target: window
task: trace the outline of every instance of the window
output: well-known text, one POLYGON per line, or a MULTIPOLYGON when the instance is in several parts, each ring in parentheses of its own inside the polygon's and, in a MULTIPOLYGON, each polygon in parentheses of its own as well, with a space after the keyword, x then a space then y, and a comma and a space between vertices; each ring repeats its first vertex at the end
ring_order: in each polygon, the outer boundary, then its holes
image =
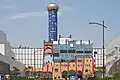
POLYGON ((73 44, 70 44, 70 48, 73 48, 73 44))
POLYGON ((67 53, 67 50, 60 50, 60 53, 67 53))
POLYGON ((85 53, 92 53, 92 51, 85 51, 85 53))
POLYGON ((86 69, 85 72, 88 72, 88 69, 86 69))
POLYGON ((94 53, 95 54, 97 54, 96 50, 94 53))
POLYGON ((78 60, 78 62, 82 62, 82 60, 78 60))
POLYGON ((58 69, 55 69, 55 72, 58 72, 58 69))
POLYGON ((58 67, 58 64, 56 64, 56 67, 58 67))
POLYGON ((76 51, 76 53, 83 53, 83 51, 76 51))
POLYGON ((60 79, 60 76, 57 77, 60 79))
POLYGON ((59 53, 54 53, 54 57, 59 57, 59 53))
POLYGON ((68 53, 75 53, 75 50, 68 50, 68 53))
POLYGON ((56 77, 53 78, 56 79, 56 77))

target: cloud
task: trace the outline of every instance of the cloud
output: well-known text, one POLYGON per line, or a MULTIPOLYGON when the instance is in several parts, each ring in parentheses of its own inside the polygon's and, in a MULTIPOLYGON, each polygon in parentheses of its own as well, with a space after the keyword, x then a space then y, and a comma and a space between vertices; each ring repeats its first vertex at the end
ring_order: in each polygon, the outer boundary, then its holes
MULTIPOLYGON (((47 11, 43 11, 41 12, 33 12, 21 13, 14 16, 11 16, 9 19, 11 20, 23 18, 35 16, 45 16, 46 15, 47 17, 47 11)), ((73 8, 69 6, 65 6, 65 7, 61 9, 58 11, 58 15, 61 16, 66 12, 74 10, 73 9, 73 8)))
POLYGON ((69 11, 73 11, 74 10, 73 7, 69 6, 64 6, 60 8, 60 11, 65 12, 69 11))
MULTIPOLYGON (((47 11, 43 11, 39 12, 32 12, 20 13, 16 15, 12 16, 10 16, 7 20, 9 21, 14 20, 27 18, 32 17, 39 16, 43 17, 41 16, 47 16, 47 11)), ((63 16, 65 14, 67 14, 65 13, 73 10, 73 8, 69 6, 64 6, 61 8, 60 9, 58 12, 58 16, 63 16)), ((11 6, 6 6, 6 8, 9 8, 11 6)))
POLYGON ((58 15, 61 16, 62 16, 68 12, 75 10, 72 8, 74 7, 68 6, 63 6, 63 8, 62 6, 58 12, 58 15))
POLYGON ((10 20, 12 20, 24 18, 35 16, 44 16, 46 13, 46 11, 42 11, 44 12, 30 12, 24 13, 20 13, 14 16, 9 17, 10 20))

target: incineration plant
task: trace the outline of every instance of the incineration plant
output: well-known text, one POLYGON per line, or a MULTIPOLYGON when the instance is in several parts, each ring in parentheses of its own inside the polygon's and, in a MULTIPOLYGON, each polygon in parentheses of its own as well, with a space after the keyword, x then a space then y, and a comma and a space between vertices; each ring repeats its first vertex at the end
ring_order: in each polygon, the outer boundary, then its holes
POLYGON ((48 18, 49 16, 48 23, 48 27, 49 37, 48 41, 45 41, 44 39, 43 54, 43 64, 42 71, 45 72, 51 72, 52 74, 53 80, 58 79, 65 78, 69 76, 75 76, 77 73, 81 73, 83 77, 84 76, 88 75, 94 76, 94 61, 95 61, 93 57, 93 46, 90 40, 73 40, 71 35, 68 37, 62 37, 60 34, 58 38, 58 34, 57 25, 58 25, 57 18, 57 14, 59 7, 59 6, 54 3, 52 3, 47 6, 48 11, 48 18), (67 74, 68 76, 66 76, 67 74))

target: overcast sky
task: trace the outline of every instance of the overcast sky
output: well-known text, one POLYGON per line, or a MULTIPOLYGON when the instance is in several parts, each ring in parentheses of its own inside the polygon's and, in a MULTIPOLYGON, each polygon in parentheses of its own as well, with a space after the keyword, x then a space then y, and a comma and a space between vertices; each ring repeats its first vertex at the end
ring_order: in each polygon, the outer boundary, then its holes
POLYGON ((102 29, 100 26, 94 25, 88 25, 89 21, 102 22, 100 21, 105 20, 105 24, 108 28, 105 31, 105 42, 107 43, 116 36, 119 35, 120 31, 120 4, 120 0, 0 0, 0 28, 7 33, 8 39, 13 46, 26 45, 32 47, 42 47, 43 41, 44 40, 48 40, 48 23, 47 8, 46 8, 49 3, 54 2, 59 5, 58 20, 58 33, 64 36, 69 36, 69 34, 72 34, 73 39, 82 40, 92 40, 92 41, 96 47, 101 47, 102 39, 102 29))

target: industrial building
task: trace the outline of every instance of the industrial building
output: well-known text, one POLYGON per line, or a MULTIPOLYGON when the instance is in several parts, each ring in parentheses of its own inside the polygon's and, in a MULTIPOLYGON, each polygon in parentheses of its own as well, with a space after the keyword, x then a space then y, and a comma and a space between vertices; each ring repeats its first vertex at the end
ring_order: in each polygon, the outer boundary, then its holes
POLYGON ((24 76, 24 70, 25 66, 21 63, 17 61, 16 62, 14 58, 15 56, 11 49, 10 43, 8 42, 6 33, 4 33, 4 32, 0 30, 0 73, 3 72, 1 73, 8 74, 9 75, 11 70, 12 72, 14 69, 14 67, 20 70, 21 76, 24 76))
MULTIPOLYGON (((103 49, 101 48, 93 48, 93 56, 95 60, 95 67, 103 67, 103 49)), ((106 55, 104 56, 105 66, 106 64, 106 55)), ((106 49, 104 49, 105 53, 106 54, 106 49)))
POLYGON ((93 76, 94 76, 94 59, 92 58, 77 58, 76 56, 76 58, 69 61, 54 61, 53 64, 49 64, 46 66, 44 66, 43 71, 44 72, 52 72, 53 80, 65 78, 67 76, 65 75, 72 76, 77 76, 75 75, 79 72, 82 72, 80 73, 84 76, 82 77, 93 76))
POLYGON ((74 75, 75 77, 75 74, 80 71, 83 75, 84 76, 88 73, 92 75, 93 77, 94 73, 94 62, 95 62, 93 54, 93 44, 89 41, 91 40, 72 40, 72 36, 71 35, 68 37, 62 37, 60 34, 58 39, 57 34, 58 36, 57 29, 57 17, 58 5, 57 5, 53 3, 49 4, 47 8, 48 10, 49 22, 48 29, 49 33, 49 37, 48 41, 45 41, 44 39, 43 56, 43 64, 42 71, 45 72, 51 72, 53 77, 53 80, 56 79, 60 78, 64 78, 65 76, 63 74, 65 71, 67 75, 71 76, 74 74, 71 74, 74 73, 75 73, 74 75), (71 73, 71 71, 73 71, 74 72, 71 73))
POLYGON ((90 40, 72 40, 71 35, 69 36, 71 37, 66 37, 66 38, 59 36, 58 41, 45 42, 44 40, 44 47, 43 51, 44 55, 43 60, 43 65, 44 63, 42 70, 44 72, 52 72, 53 78, 54 79, 63 78, 62 73, 66 70, 68 75, 69 71, 73 71, 75 72, 74 76, 78 71, 81 71, 82 72, 84 76, 89 73, 90 74, 93 76, 94 74, 94 64, 93 51, 93 47, 91 43, 90 44, 90 40))
POLYGON ((20 47, 12 47, 12 50, 15 54, 15 60, 20 62, 24 64, 26 68, 31 67, 33 68, 33 71, 40 71, 41 68, 43 63, 43 49, 41 48, 32 48, 24 46, 25 47, 22 46, 18 46, 20 47))

